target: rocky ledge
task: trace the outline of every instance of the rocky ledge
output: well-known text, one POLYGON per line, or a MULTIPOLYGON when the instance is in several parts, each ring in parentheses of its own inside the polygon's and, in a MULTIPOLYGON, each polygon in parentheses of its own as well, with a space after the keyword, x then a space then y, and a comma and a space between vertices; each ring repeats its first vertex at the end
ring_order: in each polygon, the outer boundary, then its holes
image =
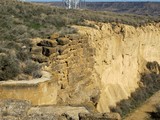
POLYGON ((106 114, 98 113, 92 113, 84 107, 82 106, 77 107, 75 106, 32 106, 30 102, 21 100, 0 100, 0 120, 120 120, 120 116, 116 113, 108 113, 110 114, 104 113, 106 114))

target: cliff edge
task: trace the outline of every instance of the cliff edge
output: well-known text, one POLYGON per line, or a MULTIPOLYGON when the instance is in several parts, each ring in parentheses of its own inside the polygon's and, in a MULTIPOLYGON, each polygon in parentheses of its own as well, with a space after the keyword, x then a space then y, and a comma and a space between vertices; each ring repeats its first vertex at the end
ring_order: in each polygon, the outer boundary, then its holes
POLYGON ((160 36, 160 24, 149 24, 145 26, 135 28, 135 27, 127 25, 121 24, 108 24, 92 22, 88 24, 92 24, 95 25, 95 28, 84 27, 80 26, 75 27, 79 29, 79 33, 83 36, 88 36, 88 42, 90 46, 95 49, 95 54, 93 57, 95 62, 94 67, 95 72, 91 72, 94 77, 95 83, 99 85, 100 92, 100 96, 96 107, 99 112, 105 112, 109 111, 109 106, 115 106, 118 101, 128 98, 133 91, 138 87, 138 81, 139 83, 141 73, 145 72, 146 68, 145 69, 146 62, 151 61, 155 61, 160 62, 159 52, 160 48, 159 40, 160 36))

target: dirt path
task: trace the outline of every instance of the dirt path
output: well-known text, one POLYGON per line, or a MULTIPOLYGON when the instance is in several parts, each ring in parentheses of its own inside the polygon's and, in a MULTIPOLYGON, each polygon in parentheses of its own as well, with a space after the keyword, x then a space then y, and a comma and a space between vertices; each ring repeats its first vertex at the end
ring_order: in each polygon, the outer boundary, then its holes
POLYGON ((127 117, 123 120, 145 120, 150 117, 149 116, 146 112, 151 112, 155 110, 155 107, 154 106, 159 103, 160 103, 160 91, 157 92, 151 97, 141 106, 127 117))

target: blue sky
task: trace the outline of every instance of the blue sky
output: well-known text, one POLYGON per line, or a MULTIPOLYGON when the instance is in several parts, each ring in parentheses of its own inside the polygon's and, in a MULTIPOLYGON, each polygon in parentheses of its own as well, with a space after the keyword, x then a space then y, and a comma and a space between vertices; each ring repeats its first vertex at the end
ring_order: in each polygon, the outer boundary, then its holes
MULTIPOLYGON (((119 1, 123 2, 130 1, 134 1, 138 2, 145 1, 156 2, 160 2, 160 0, 85 0, 88 1, 94 1, 92 2, 96 1, 100 1, 109 2, 119 1)), ((40 1, 44 2, 57 1, 63 1, 61 0, 25 0, 28 1, 40 1)))

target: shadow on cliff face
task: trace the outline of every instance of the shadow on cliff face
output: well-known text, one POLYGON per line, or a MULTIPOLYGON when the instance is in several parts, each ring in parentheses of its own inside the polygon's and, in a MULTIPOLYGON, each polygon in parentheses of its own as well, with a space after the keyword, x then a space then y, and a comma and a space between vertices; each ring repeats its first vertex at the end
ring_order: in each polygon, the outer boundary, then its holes
POLYGON ((147 68, 146 72, 141 74, 141 79, 139 83, 139 88, 134 91, 136 92, 131 93, 131 96, 127 99, 122 100, 119 102, 118 102, 116 107, 110 107, 110 110, 113 112, 117 112, 123 117, 124 117, 129 113, 131 112, 139 106, 151 96, 156 92, 160 90, 160 73, 159 75, 160 69, 160 65, 156 62, 149 62, 146 64, 146 68, 147 68))

